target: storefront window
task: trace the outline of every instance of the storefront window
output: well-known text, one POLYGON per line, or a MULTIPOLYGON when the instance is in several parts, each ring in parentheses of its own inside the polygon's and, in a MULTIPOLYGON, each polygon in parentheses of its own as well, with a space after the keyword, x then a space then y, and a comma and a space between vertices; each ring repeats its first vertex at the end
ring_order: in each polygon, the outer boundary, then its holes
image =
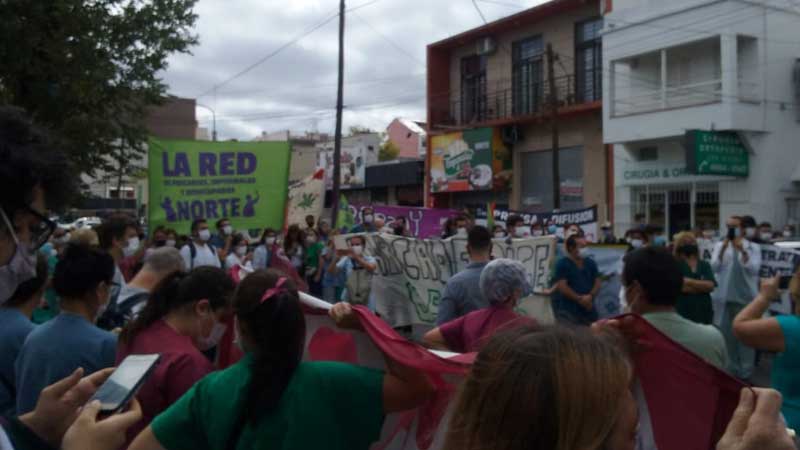
POLYGON ((647 186, 632 188, 632 218, 642 214, 645 218, 646 223, 664 227, 670 237, 679 232, 696 228, 717 230, 719 226, 719 198, 718 187, 717 183, 703 184, 691 184, 685 184, 653 187, 647 186))
MULTIPOLYGON (((530 212, 545 212, 554 210, 554 201, 552 167, 552 151, 538 151, 522 153, 521 158, 521 187, 520 202, 522 210, 530 212)), ((583 207, 583 147, 571 147, 559 149, 559 169, 561 205, 561 210, 579 209, 583 207)))

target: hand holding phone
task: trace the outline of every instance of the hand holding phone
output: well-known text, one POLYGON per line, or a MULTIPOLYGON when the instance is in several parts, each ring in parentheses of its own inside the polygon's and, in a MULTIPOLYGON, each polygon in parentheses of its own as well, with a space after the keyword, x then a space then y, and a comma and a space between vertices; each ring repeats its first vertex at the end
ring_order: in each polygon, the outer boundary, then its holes
POLYGON ((148 354, 146 355, 130 355, 123 360, 104 384, 99 388, 90 401, 99 400, 101 412, 113 414, 124 409, 155 368, 160 358, 160 354, 148 354))

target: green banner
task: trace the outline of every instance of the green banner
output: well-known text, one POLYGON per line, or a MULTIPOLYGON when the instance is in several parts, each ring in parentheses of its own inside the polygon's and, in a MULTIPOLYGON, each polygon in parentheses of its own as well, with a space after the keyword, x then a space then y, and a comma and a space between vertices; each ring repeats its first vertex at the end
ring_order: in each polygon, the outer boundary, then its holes
POLYGON ((179 233, 189 233, 192 221, 203 217, 211 223, 223 217, 229 218, 236 229, 242 230, 269 227, 280 229, 283 224, 291 153, 289 142, 221 142, 164 140, 151 138, 149 148, 149 199, 148 204, 150 229, 163 225, 174 229, 179 233))
POLYGON ((686 131, 687 169, 689 173, 699 175, 748 176, 749 172, 749 160, 747 150, 738 134, 731 132, 725 132, 694 130, 686 131))

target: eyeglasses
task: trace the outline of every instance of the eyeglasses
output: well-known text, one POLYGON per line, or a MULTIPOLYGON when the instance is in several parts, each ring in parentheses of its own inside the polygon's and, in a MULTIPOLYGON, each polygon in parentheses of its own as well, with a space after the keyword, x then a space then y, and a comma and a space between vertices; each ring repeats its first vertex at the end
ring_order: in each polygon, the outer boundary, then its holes
POLYGON ((26 205, 25 211, 34 216, 38 221, 34 224, 29 225, 29 230, 31 234, 31 247, 37 250, 43 246, 54 232, 57 226, 56 223, 31 207, 26 205))

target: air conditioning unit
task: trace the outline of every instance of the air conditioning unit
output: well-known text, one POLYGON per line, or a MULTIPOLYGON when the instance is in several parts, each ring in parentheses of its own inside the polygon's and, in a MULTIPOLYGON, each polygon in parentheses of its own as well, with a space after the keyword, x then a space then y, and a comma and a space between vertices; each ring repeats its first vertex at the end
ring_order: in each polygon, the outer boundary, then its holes
POLYGON ((476 53, 479 55, 488 55, 494 53, 496 50, 496 44, 495 40, 491 37, 485 37, 478 40, 477 43, 476 53))

